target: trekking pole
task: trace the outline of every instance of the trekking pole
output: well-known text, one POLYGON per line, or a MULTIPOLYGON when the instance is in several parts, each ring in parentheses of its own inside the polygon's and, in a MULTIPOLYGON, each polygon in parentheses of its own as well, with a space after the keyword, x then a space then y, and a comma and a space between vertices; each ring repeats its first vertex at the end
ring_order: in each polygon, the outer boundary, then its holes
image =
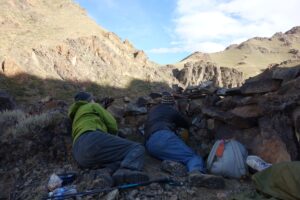
POLYGON ((78 196, 79 197, 84 196, 91 195, 103 192, 107 192, 112 191, 116 189, 127 189, 137 187, 144 186, 148 185, 152 183, 164 183, 168 184, 168 183, 175 186, 182 186, 182 183, 177 183, 169 178, 159 178, 161 179, 156 179, 144 182, 129 184, 122 185, 114 187, 108 188, 100 188, 86 191, 69 194, 63 195, 56 195, 48 197, 44 197, 43 200, 56 199, 60 199, 58 200, 65 199, 66 199, 78 196))

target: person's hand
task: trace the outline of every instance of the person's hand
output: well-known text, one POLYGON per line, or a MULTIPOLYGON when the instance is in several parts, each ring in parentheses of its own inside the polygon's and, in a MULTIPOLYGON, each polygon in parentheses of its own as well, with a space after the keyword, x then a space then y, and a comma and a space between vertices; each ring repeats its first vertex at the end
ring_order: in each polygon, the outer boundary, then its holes
POLYGON ((187 129, 181 128, 180 127, 177 131, 177 135, 184 141, 187 142, 189 137, 189 133, 187 129))
POLYGON ((117 137, 118 136, 122 138, 126 138, 126 136, 122 131, 118 131, 117 133, 117 137))
POLYGON ((99 103, 106 109, 107 108, 114 102, 114 98, 109 97, 105 97, 101 99, 100 99, 99 103))

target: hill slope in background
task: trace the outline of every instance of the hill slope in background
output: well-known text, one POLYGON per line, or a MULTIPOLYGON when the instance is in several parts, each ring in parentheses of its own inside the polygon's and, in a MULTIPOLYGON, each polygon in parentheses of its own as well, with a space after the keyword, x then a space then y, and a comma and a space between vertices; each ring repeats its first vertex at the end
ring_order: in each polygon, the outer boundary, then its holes
POLYGON ((2 69, 1 73, 7 76, 13 76, 22 73, 33 75, 42 78, 50 78, 62 80, 83 81, 90 81, 98 84, 119 87, 124 87, 133 79, 138 79, 150 81, 162 81, 167 82, 173 79, 171 74, 165 73, 157 68, 157 64, 150 62, 144 52, 136 49, 127 40, 123 41, 116 35, 103 29, 87 16, 84 10, 70 0, 55 0, 51 1, 41 0, 24 0, 20 1, 12 0, 7 1, 1 0, 0 17, 0 61, 2 64, 2 69))
MULTIPOLYGON (((266 68, 272 64, 277 63, 281 63, 285 61, 291 61, 290 63, 300 62, 300 26, 294 28, 284 33, 275 33, 272 37, 268 38, 256 37, 248 40, 238 45, 237 44, 231 45, 223 51, 215 53, 205 54, 207 53, 196 52, 187 57, 177 64, 178 67, 182 67, 184 63, 190 62, 201 61, 205 61, 215 63, 218 65, 226 67, 234 68, 244 73, 245 78, 256 75, 266 68)), ((290 65, 294 67, 294 64, 290 65)))
MULTIPOLYGON (((42 80, 49 79, 65 81, 75 83, 89 82, 109 88, 121 88, 126 89, 135 80, 140 80, 139 88, 140 93, 171 88, 174 84, 184 87, 202 83, 203 81, 212 80, 219 86, 232 87, 239 86, 243 80, 238 73, 227 68, 234 68, 244 73, 244 78, 257 74, 272 63, 280 63, 287 60, 299 60, 300 40, 300 28, 296 27, 285 33, 277 33, 271 38, 254 38, 237 45, 232 45, 222 52, 207 54, 196 52, 176 65, 161 66, 149 60, 146 54, 141 50, 136 49, 128 40, 121 40, 117 35, 102 28, 87 16, 86 12, 71 0, 55 0, 51 1, 43 0, 0 0, 0 62, 1 66, 0 73, 3 77, 11 77, 19 79, 20 75, 27 74, 42 80), (161 83, 153 87, 148 83, 161 83), (182 76, 186 80, 195 80, 193 81, 182 81, 182 76), (181 78, 176 75, 180 74, 181 78)), ((0 89, 9 91, 15 96, 12 85, 0 84, 0 89)), ((60 90, 47 94, 54 97, 64 91, 60 90)), ((37 95, 34 91, 29 91, 32 97, 37 95)), ((48 92, 50 87, 57 89, 57 85, 47 87, 48 92)), ((284 63, 288 65, 294 65, 294 61, 291 62, 284 63)), ((20 83, 14 87, 20 89, 20 83)), ((136 89, 134 95, 139 95, 136 89)), ((23 87, 22 91, 28 89, 23 87)))

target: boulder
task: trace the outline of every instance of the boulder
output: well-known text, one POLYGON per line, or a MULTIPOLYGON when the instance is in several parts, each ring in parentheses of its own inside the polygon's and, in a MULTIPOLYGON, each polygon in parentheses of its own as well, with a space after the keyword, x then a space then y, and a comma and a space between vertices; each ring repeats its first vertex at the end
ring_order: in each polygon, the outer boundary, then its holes
POLYGON ((207 107, 209 108, 202 108, 202 113, 210 117, 221 121, 225 123, 242 129, 249 128, 253 127, 257 125, 257 118, 255 117, 244 118, 240 117, 228 112, 221 111, 218 109, 211 107, 207 107))
MULTIPOLYGON (((283 114, 278 113, 271 116, 270 117, 266 116, 259 119, 259 129, 260 127, 262 138, 268 142, 265 143, 269 143, 269 141, 276 141, 276 145, 278 145, 284 150, 286 149, 287 153, 290 155, 289 159, 294 160, 300 159, 299 158, 300 153, 299 144, 297 140, 296 135, 294 132, 292 122, 289 118, 289 117, 283 114), (282 147, 284 146, 285 148, 282 147)), ((280 153, 279 150, 278 153, 280 153)))
POLYGON ((0 111, 9 110, 13 110, 16 106, 16 104, 12 97, 7 93, 3 91, 0 91, 0 111))
POLYGON ((265 113, 269 113, 269 114, 277 112, 291 112, 297 105, 297 100, 300 99, 300 93, 296 94, 298 93, 293 94, 292 92, 292 94, 282 95, 272 94, 259 99, 259 105, 263 111, 265 113))
POLYGON ((292 95, 300 95, 300 77, 297 77, 297 78, 290 81, 284 82, 281 87, 277 92, 277 94, 282 95, 287 95, 285 94, 292 95))
POLYGON ((263 80, 247 82, 241 87, 241 93, 245 95, 257 94, 270 92, 275 91, 279 89, 281 85, 281 80, 265 79, 267 80, 263 80))
POLYGON ((299 76, 300 76, 300 65, 295 67, 289 68, 277 68, 273 71, 272 78, 275 79, 279 79, 284 81, 284 82, 294 79, 299 76))
POLYGON ((271 138, 269 139, 263 139, 261 140, 261 144, 255 146, 255 148, 253 148, 253 154, 257 155, 267 162, 273 163, 273 164, 287 161, 291 161, 291 157, 287 150, 287 146, 284 143, 279 137, 275 136, 271 136, 271 138))
POLYGON ((247 105, 245 106, 241 106, 233 108, 235 109, 230 110, 230 114, 231 113, 239 117, 246 118, 248 118, 259 117, 263 115, 263 110, 257 105, 247 105))
POLYGON ((260 131, 259 128, 256 127, 248 129, 237 129, 236 127, 224 124, 220 124, 216 129, 215 131, 216 133, 215 138, 218 139, 234 139, 238 141, 244 145, 247 149, 249 152, 249 154, 252 154, 257 146, 260 145, 261 141, 260 131))

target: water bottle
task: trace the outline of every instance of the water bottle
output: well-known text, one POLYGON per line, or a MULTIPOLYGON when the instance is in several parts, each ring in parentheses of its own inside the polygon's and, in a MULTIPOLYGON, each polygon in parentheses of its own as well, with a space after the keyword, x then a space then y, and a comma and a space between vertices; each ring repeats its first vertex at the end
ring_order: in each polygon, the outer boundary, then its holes
POLYGON ((62 187, 56 189, 52 192, 49 193, 49 197, 56 197, 51 199, 57 200, 61 200, 65 199, 63 197, 64 195, 77 193, 76 186, 74 185, 70 186, 62 187))

